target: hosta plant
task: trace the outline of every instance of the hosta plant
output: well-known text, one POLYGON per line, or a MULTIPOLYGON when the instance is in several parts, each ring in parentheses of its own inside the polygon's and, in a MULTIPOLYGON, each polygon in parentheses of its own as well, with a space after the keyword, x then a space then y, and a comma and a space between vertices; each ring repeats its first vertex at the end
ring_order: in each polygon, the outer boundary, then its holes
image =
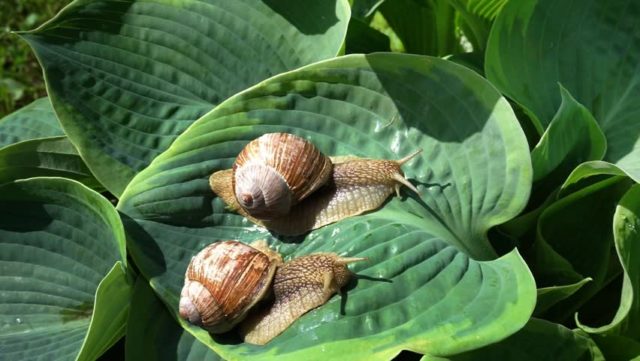
POLYGON ((7 359, 96 359, 104 354, 132 359, 310 359, 383 360, 410 357, 423 360, 630 359, 640 356, 640 173, 637 145, 640 134, 640 49, 639 4, 620 0, 590 0, 578 3, 543 0, 315 0, 311 1, 133 0, 75 0, 37 30, 16 34, 31 46, 43 69, 49 96, 0 119, 0 355, 7 359), (423 152, 402 169, 419 194, 403 191, 375 210, 290 238, 258 227, 227 207, 210 189, 209 175, 231 167, 237 154, 250 140, 271 132, 293 133, 311 142, 327 155, 397 160, 419 148, 423 152), (263 238, 287 260, 315 252, 330 252, 367 259, 349 267, 356 276, 341 293, 302 317, 264 347, 245 343, 235 331, 216 336, 179 318, 178 303, 189 259, 209 243, 231 239, 247 243, 263 238))

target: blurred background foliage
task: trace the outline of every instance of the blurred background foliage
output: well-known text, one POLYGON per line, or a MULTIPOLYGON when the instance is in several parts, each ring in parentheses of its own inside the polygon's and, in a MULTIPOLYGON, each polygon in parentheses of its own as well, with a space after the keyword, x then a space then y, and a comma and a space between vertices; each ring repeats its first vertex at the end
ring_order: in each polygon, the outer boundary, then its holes
POLYGON ((1 65, 0 70, 0 118, 27 104, 38 98, 46 95, 45 87, 41 69, 35 57, 26 42, 11 32, 33 29, 53 17, 69 0, 0 0, 0 61, 1 65))

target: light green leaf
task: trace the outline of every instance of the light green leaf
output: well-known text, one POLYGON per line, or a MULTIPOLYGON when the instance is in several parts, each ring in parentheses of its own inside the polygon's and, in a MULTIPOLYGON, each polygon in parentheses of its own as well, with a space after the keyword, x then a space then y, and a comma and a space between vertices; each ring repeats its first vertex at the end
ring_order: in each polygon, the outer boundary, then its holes
POLYGON ((449 361, 494 360, 499 361, 514 360, 520 361, 557 360, 605 361, 604 356, 596 344, 586 335, 578 331, 572 331, 561 325, 544 320, 532 318, 522 330, 502 341, 484 348, 448 358, 449 361))
POLYGON ((618 167, 610 163, 602 161, 589 161, 578 165, 569 175, 561 187, 560 192, 562 196, 572 193, 587 186, 587 185, 596 183, 611 176, 628 176, 628 174, 618 167))
POLYGON ((24 141, 0 148, 0 184, 15 180, 39 176, 59 176, 74 179, 93 189, 102 190, 103 188, 93 176, 67 137, 62 136, 58 137, 43 138, 24 141))
POLYGON ((640 15, 640 3, 626 0, 589 0, 583 1, 523 0, 508 2, 498 16, 490 36, 485 65, 487 78, 504 93, 522 105, 544 126, 549 124, 561 101, 556 90, 558 82, 594 115, 607 139, 607 150, 604 160, 617 165, 631 176, 635 181, 640 181, 640 124, 637 120, 640 115, 637 100, 640 96, 640 27, 635 26, 640 15))
POLYGON ((156 360, 179 361, 198 360, 215 361, 223 360, 210 349, 181 327, 173 318, 171 314, 157 297, 144 278, 138 277, 133 290, 131 308, 127 324, 127 334, 125 349, 127 360, 156 360))
POLYGON ((558 111, 549 125, 536 147, 532 150, 531 155, 534 173, 534 182, 539 181, 546 177, 545 182, 553 183, 555 187, 578 165, 586 161, 602 159, 606 150, 606 140, 594 118, 585 107, 575 101, 565 89, 560 87, 562 102, 558 111))
POLYGON ((38 99, 26 106, 0 119, 0 149, 4 146, 26 140, 38 138, 64 135, 48 98, 47 97, 38 99))
POLYGON ((106 199, 77 182, 60 178, 33 178, 0 185, 0 290, 0 349, 3 357, 13 360, 41 359, 44 354, 49 360, 68 359, 94 359, 123 335, 129 292, 129 287, 124 276, 125 254, 125 241, 123 228, 116 211, 106 199))
POLYGON ((50 97, 68 136, 83 156, 91 170, 110 192, 118 196, 133 176, 170 145, 174 139, 196 119, 228 97, 268 77, 313 62, 335 56, 343 42, 349 17, 349 8, 346 0, 274 1, 247 0, 237 1, 215 0, 129 0, 123 1, 101 0, 76 0, 66 7, 53 19, 36 30, 21 34, 33 48, 43 67, 50 97))
POLYGON ((596 328, 578 324, 581 328, 588 332, 605 334, 615 334, 627 336, 640 341, 640 266, 637 262, 640 258, 640 185, 634 185, 624 196, 620 201, 616 209, 613 220, 613 232, 616 252, 623 269, 623 281, 619 307, 613 319, 609 324, 596 328))
POLYGON ((203 330, 187 326, 188 330, 224 358, 299 359, 322 352, 323 358, 388 359, 404 348, 439 356, 476 348, 502 339, 525 324, 535 305, 535 287, 531 274, 516 251, 494 260, 495 254, 485 236, 488 229, 517 215, 526 203, 532 175, 528 148, 511 108, 489 83, 469 69, 437 58, 397 54, 376 54, 368 56, 348 56, 314 64, 270 79, 228 100, 192 125, 175 143, 132 181, 117 206, 125 216, 132 257, 170 311, 176 314, 180 290, 189 258, 210 242, 223 239, 253 240, 263 238, 287 257, 325 251, 369 258, 351 268, 360 276, 343 298, 335 296, 327 304, 307 314, 263 348, 211 336, 203 330), (394 197, 380 210, 318 229, 302 239, 277 238, 225 209, 225 205, 209 190, 208 177, 213 171, 230 167, 236 155, 249 140, 274 130, 295 133, 315 143, 324 154, 394 159, 420 148, 425 152, 405 167, 405 175, 417 185, 423 197, 394 197))

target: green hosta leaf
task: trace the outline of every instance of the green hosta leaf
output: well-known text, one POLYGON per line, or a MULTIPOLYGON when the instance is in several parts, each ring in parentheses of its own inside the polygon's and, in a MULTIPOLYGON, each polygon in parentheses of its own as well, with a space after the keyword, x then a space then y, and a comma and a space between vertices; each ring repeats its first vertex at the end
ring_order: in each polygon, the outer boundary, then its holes
POLYGON ((188 129, 172 146, 132 181, 117 206, 125 216, 132 257, 174 315, 189 258, 210 242, 222 239, 239 239, 246 242, 264 237, 287 258, 326 250, 369 259, 352 266, 359 277, 343 298, 336 296, 325 305, 309 313, 263 348, 218 338, 192 326, 187 329, 225 358, 258 358, 301 359, 322 352, 323 358, 388 359, 404 348, 434 355, 457 353, 500 340, 525 324, 534 307, 535 289, 530 272, 516 251, 491 261, 474 261, 495 257, 485 235, 488 229, 518 214, 527 201, 532 175, 527 144, 508 103, 480 76, 464 67, 436 58, 396 54, 377 54, 369 56, 348 56, 319 63, 272 78, 224 102, 188 129), (208 176, 216 170, 230 167, 235 156, 250 139, 274 130, 294 133, 313 141, 325 154, 394 159, 421 147, 425 152, 405 167, 405 173, 422 192, 422 197, 394 197, 380 210, 313 231, 303 239, 274 238, 270 233, 225 210, 225 206, 209 189, 208 176))
POLYGON ((88 332, 84 340, 80 354, 77 357, 78 360, 95 360, 111 346, 115 344, 121 337, 125 335, 131 291, 122 263, 117 262, 109 274, 101 281, 96 293, 94 307, 88 332))
POLYGON ((599 335, 592 335, 592 337, 605 356, 607 361, 640 361, 640 343, 626 337, 614 335, 601 336, 599 335))
POLYGON ((390 39, 384 34, 374 29, 364 22, 355 18, 352 18, 349 23, 348 31, 345 42, 345 51, 347 54, 360 53, 369 53, 381 51, 390 51, 390 39))
POLYGON ((93 176, 67 137, 62 136, 29 140, 7 146, 0 149, 0 184, 19 179, 41 176, 59 176, 77 180, 94 189, 102 189, 102 187, 93 176))
POLYGON ((572 193, 579 189, 583 188, 590 184, 593 184, 605 179, 610 178, 610 176, 627 176, 629 175, 618 167, 610 163, 602 161, 588 161, 590 162, 585 162, 576 167, 567 178, 561 187, 560 191, 560 195, 564 195, 572 193))
POLYGON ((623 269, 623 281, 619 308, 612 321, 607 325, 596 328, 581 326, 584 330, 592 333, 615 334, 625 335, 640 341, 640 266, 637 262, 640 258, 640 186, 635 185, 628 191, 620 201, 613 218, 613 233, 617 254, 623 269))
POLYGON ((567 91, 561 87, 562 102, 559 109, 539 142, 531 153, 534 175, 534 181, 539 181, 553 173, 551 181, 557 186, 558 180, 564 180, 567 176, 576 166, 585 161, 602 159, 606 149, 606 140, 599 128, 597 123, 586 108, 575 101, 567 91))
POLYGON ((131 307, 127 324, 126 342, 125 349, 127 359, 134 360, 165 360, 169 361, 196 360, 216 361, 223 360, 210 349, 181 327, 173 318, 171 314, 157 297, 144 278, 140 277, 136 282, 133 290, 131 307))
POLYGON ((604 286, 610 278, 608 274, 611 263, 617 261, 611 258, 610 251, 613 245, 612 222, 615 206, 631 185, 631 181, 625 177, 612 177, 584 188, 559 200, 547 208, 540 217, 538 225, 539 238, 534 246, 539 254, 556 254, 556 262, 540 262, 541 256, 529 262, 540 286, 554 286, 565 285, 579 281, 586 277, 591 277, 593 281, 583 286, 575 295, 550 309, 546 316, 555 319, 562 320, 573 315, 579 307, 604 286), (571 279, 569 273, 574 275, 571 279))
POLYGON ((604 159, 619 166, 633 177, 636 181, 640 180, 640 149, 638 141, 640 134, 640 108, 636 105, 640 92, 640 27, 636 26, 640 11, 640 3, 626 0, 590 0, 577 2, 548 0, 510 1, 499 14, 491 32, 485 65, 488 78, 506 94, 521 104, 545 126, 549 124, 561 100, 556 90, 558 83, 562 84, 570 93, 594 115, 607 139, 607 151, 604 159))
POLYGON ((409 53, 441 56, 460 52, 460 45, 455 33, 455 9, 445 0, 387 0, 380 5, 379 10, 403 43, 405 50, 409 53))
POLYGON ((593 280, 590 278, 585 278, 575 283, 566 285, 545 287, 538 289, 536 307, 533 315, 538 315, 542 314, 555 304, 573 295, 587 283, 593 280))
POLYGON ((374 13, 377 9, 385 0, 350 0, 351 6, 352 15, 352 19, 355 18, 361 20, 365 20, 368 18, 372 17, 374 13))
POLYGON ((113 206, 98 194, 74 181, 58 178, 33 178, 0 185, 0 290, 0 349, 3 357, 13 360, 41 359, 43 354, 51 360, 75 358, 93 360, 122 336, 129 298, 129 287, 124 273, 125 255, 125 240, 122 225, 113 206))
POLYGON ((531 319, 523 329, 502 341, 484 348, 448 358, 452 361, 479 360, 516 360, 520 361, 557 360, 591 360, 595 361, 605 360, 604 356, 593 340, 583 333, 570 330, 561 325, 538 319, 531 319))
POLYGON ((48 98, 44 97, 36 100, 30 104, 0 119, 0 149, 4 146, 26 140, 45 137, 64 135, 48 98))
POLYGON ((493 20, 507 1, 508 0, 447 0, 456 9, 460 16, 459 25, 465 35, 472 45, 475 51, 483 51, 486 47, 487 41, 493 20))
POLYGON ((469 52, 467 53, 461 53, 449 56, 445 56, 444 58, 451 61, 464 66, 473 70, 477 72, 478 74, 483 75, 483 54, 476 52, 469 52))
POLYGON ((465 4, 468 11, 474 14, 487 19, 494 19, 498 15, 502 8, 509 0, 452 0, 454 1, 465 4))
POLYGON ((80 151, 93 173, 112 193, 119 195, 136 172, 143 168, 197 118, 226 98, 268 77, 313 62, 335 56, 343 41, 349 16, 347 0, 324 1, 196 0, 131 0, 123 1, 101 0, 75 0, 53 19, 36 30, 22 35, 34 49, 43 66, 50 97, 68 136, 80 151))

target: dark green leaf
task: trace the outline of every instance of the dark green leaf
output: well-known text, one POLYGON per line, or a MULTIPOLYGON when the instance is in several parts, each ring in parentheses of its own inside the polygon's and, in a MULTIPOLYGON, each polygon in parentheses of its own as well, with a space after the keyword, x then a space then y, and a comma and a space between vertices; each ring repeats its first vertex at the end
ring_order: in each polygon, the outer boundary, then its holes
POLYGON ((559 200, 547 208, 540 217, 538 227, 538 239, 534 245, 536 257, 529 260, 539 287, 567 285, 591 276, 594 281, 585 285, 573 296, 553 307, 546 313, 546 317, 561 321, 573 315, 579 307, 605 285, 609 275, 612 260, 610 252, 613 246, 612 222, 616 204, 632 184, 627 177, 612 177, 584 188, 559 200), (556 254, 554 262, 542 262, 543 257, 549 257, 550 254, 556 254))
POLYGON ((387 0, 380 5, 379 10, 403 43, 406 53, 442 56, 460 52, 461 47, 455 33, 455 9, 445 0, 387 0))
POLYGON ((41 98, 28 105, 0 119, 0 149, 4 146, 26 140, 45 137, 64 135, 48 98, 41 98))
POLYGON ((487 76, 501 91, 521 104, 545 126, 550 123, 562 99, 556 90, 558 82, 594 115, 607 139, 607 150, 604 160, 616 164, 636 181, 640 180, 640 124, 637 120, 640 115, 637 100, 640 96, 640 31, 636 21, 640 15, 640 3, 635 1, 617 0, 558 1, 552 0, 523 0, 508 2, 497 18, 490 36, 485 66, 487 76))
POLYGON ((144 278, 140 277, 136 281, 132 296, 132 301, 127 326, 127 335, 125 349, 127 360, 156 360, 179 361, 199 360, 214 361, 222 360, 219 356, 181 327, 173 318, 171 314, 157 297, 144 278))
POLYGON ((368 53, 384 51, 390 51, 390 39, 384 34, 372 28, 366 23, 358 19, 352 18, 349 23, 346 39, 346 54, 360 53, 364 54, 368 53))
POLYGON ((169 146, 175 138, 195 120, 226 98, 270 76, 336 55, 344 39, 349 15, 347 0, 324 1, 320 0, 299 1, 251 0, 234 1, 218 0, 168 0, 150 1, 142 0, 76 0, 50 21, 34 31, 22 34, 35 51, 43 66, 50 97, 68 136, 77 147, 91 170, 110 192, 118 196, 136 172, 147 166, 154 157, 169 146))
POLYGON ((582 280, 572 284, 539 288, 538 291, 536 306, 534 313, 534 315, 541 315, 551 307, 560 301, 569 297, 579 290, 584 285, 593 280, 590 278, 586 278, 582 280))
POLYGON ((618 311, 611 322, 607 325, 596 328, 580 325, 583 329, 591 333, 616 334, 627 336, 633 338, 637 341, 640 340, 640 266, 638 262, 640 258, 640 185, 635 185, 628 191, 620 201, 614 215, 613 224, 613 234, 618 257, 623 269, 623 282, 618 311))
POLYGON ((93 176, 67 137, 58 137, 44 138, 25 141, 0 148, 0 184, 9 182, 14 180, 39 176, 56 176, 74 179, 94 189, 100 190, 104 189, 93 176))
POLYGON ((10 360, 42 359, 44 354, 48 360, 69 359, 93 360, 123 335, 129 299, 129 288, 125 275, 125 238, 121 222, 113 206, 104 198, 77 182, 60 178, 34 178, 0 185, 0 290, 0 348, 3 358, 10 360))
POLYGON ((592 337, 608 361, 640 361, 640 343, 637 342, 630 338, 614 335, 603 336, 597 335, 592 335, 592 337))

